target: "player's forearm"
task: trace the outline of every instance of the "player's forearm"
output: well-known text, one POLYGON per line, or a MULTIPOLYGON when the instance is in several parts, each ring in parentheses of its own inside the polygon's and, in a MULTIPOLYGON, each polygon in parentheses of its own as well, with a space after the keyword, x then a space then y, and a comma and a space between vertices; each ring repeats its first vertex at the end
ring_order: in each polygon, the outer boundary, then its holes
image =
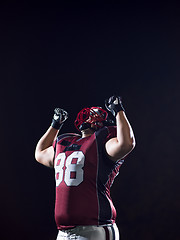
POLYGON ((51 125, 43 136, 42 136, 37 144, 36 148, 36 152, 42 151, 50 147, 50 145, 51 147, 53 143, 57 136, 58 132, 58 130, 54 128, 51 125))
POLYGON ((127 151, 129 151, 133 149, 135 145, 135 139, 133 131, 131 126, 128 120, 124 111, 119 111, 121 112, 118 112, 116 117, 117 133, 117 139, 118 143, 121 147, 122 148, 127 149, 127 151))

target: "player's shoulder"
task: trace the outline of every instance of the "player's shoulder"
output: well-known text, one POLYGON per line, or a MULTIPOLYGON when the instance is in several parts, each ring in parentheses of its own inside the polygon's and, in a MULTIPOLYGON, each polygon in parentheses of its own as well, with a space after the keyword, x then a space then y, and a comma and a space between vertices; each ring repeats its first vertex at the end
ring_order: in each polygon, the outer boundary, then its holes
POLYGON ((117 129, 117 127, 116 126, 106 126, 102 128, 102 131, 108 133, 106 134, 115 133, 117 129))
POLYGON ((106 141, 111 138, 116 136, 116 131, 117 133, 116 128, 116 126, 104 126, 104 127, 99 129, 95 134, 96 134, 96 138, 98 139, 102 139, 104 142, 104 140, 106 141))
POLYGON ((108 131, 109 132, 114 131, 118 128, 115 126, 106 126, 106 127, 108 131))
POLYGON ((57 137, 57 142, 59 142, 59 141, 64 139, 67 138, 80 137, 82 136, 80 134, 72 133, 65 133, 60 135, 57 137))

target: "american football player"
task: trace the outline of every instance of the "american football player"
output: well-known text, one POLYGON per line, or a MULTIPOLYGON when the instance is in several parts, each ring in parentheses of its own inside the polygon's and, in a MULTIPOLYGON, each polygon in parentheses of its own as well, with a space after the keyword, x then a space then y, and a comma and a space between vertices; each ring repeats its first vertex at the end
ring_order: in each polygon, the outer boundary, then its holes
POLYGON ((35 152, 35 157, 38 162, 44 165, 55 169, 56 190, 55 217, 58 233, 57 240, 71 239, 86 240, 119 240, 119 232, 115 222, 116 218, 116 210, 113 204, 110 194, 110 188, 122 165, 126 156, 132 151, 135 145, 135 139, 132 128, 126 116, 122 101, 119 96, 113 96, 105 101, 105 106, 107 111, 100 107, 83 108, 78 114, 75 121, 75 126, 80 134, 74 133, 59 134, 60 129, 68 117, 68 113, 64 110, 60 108, 55 109, 51 125, 41 138, 37 144, 35 152), (116 122, 115 123, 108 117, 108 112, 112 113, 116 122))

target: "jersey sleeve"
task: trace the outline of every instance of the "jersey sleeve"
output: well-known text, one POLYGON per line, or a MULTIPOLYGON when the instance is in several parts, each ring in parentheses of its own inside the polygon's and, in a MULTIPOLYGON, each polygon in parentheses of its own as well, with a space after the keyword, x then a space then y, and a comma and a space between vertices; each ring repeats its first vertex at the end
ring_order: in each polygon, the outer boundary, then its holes
POLYGON ((57 139, 53 142, 53 145, 52 145, 55 150, 57 139))
POLYGON ((108 133, 106 138, 105 141, 106 142, 112 138, 116 137, 117 135, 117 127, 115 126, 111 126, 109 127, 108 128, 108 133))
POLYGON ((75 133, 65 133, 60 135, 59 135, 53 143, 53 145, 52 145, 54 149, 56 148, 56 144, 62 140, 69 137, 80 137, 80 135, 75 133))

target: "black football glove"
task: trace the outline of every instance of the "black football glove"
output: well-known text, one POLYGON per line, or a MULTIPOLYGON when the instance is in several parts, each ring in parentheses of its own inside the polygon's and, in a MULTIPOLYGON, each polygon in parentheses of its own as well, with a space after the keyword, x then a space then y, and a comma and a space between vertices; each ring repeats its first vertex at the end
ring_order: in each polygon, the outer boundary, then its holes
POLYGON ((111 96, 110 98, 105 100, 105 106, 109 112, 110 111, 113 115, 115 118, 117 114, 120 111, 125 111, 123 106, 122 103, 121 98, 118 96, 111 96))
POLYGON ((51 125, 52 127, 59 130, 60 129, 62 125, 68 117, 68 113, 63 109, 59 108, 55 108, 54 110, 54 114, 51 125))

